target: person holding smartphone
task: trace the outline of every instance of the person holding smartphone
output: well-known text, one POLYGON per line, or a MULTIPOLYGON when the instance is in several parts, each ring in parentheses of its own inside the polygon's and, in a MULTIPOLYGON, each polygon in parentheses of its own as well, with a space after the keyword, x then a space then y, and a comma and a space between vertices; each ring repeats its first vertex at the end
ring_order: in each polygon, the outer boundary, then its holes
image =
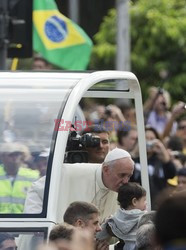
MULTIPOLYGON (((146 138, 147 158, 148 165, 149 179, 151 196, 152 206, 153 210, 155 208, 155 204, 156 196, 166 187, 167 179, 169 179, 173 178, 176 174, 176 168, 172 160, 168 151, 160 139, 156 130, 150 126, 146 126, 145 131, 146 138)), ((135 160, 134 158, 135 164, 135 169, 134 171, 133 180, 140 183, 141 181, 141 166, 140 161, 138 156, 135 160)))

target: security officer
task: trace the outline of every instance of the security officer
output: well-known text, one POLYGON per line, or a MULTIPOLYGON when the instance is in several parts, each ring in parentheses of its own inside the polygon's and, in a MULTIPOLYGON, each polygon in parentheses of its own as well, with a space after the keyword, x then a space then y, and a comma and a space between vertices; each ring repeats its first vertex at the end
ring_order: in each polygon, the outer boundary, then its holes
POLYGON ((36 170, 27 169, 23 163, 24 154, 24 150, 25 146, 17 143, 5 143, 0 146, 1 160, 2 164, 0 166, 0 213, 22 213, 23 211, 27 190, 31 186, 32 182, 36 180, 39 176, 39 172, 36 170))

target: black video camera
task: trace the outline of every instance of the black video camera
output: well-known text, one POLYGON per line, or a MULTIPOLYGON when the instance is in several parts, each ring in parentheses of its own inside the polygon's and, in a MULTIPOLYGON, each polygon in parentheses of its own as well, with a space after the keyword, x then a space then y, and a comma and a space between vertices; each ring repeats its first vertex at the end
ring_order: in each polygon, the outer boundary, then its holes
POLYGON ((76 131, 71 131, 69 135, 66 149, 65 158, 65 162, 68 163, 79 163, 88 162, 88 152, 83 150, 85 149, 83 148, 92 147, 98 147, 100 144, 100 137, 98 136, 94 136, 90 133, 83 134, 82 136, 78 135, 76 131))

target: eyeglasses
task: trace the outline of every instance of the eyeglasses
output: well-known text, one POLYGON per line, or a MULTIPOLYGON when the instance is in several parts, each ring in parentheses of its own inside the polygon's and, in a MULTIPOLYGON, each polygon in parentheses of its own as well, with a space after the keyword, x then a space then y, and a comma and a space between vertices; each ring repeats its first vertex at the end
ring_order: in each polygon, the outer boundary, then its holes
POLYGON ((182 126, 177 127, 179 128, 177 129, 182 130, 186 129, 186 124, 185 126, 184 125, 182 126))

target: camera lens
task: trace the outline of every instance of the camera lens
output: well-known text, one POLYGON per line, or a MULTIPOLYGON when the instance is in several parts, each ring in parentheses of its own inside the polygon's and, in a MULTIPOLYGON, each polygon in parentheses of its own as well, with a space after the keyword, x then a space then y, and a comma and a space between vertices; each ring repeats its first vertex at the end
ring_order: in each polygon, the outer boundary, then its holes
POLYGON ((78 135, 76 131, 74 131, 69 134, 66 150, 65 157, 65 162, 70 163, 75 163, 88 162, 88 152, 83 150, 84 147, 96 147, 100 146, 100 137, 98 136, 94 136, 90 133, 87 133, 83 135, 82 136, 78 135))
POLYGON ((81 137, 80 142, 83 146, 88 147, 96 147, 100 145, 100 137, 98 136, 94 136, 90 133, 87 133, 85 134, 81 137))
POLYGON ((66 155, 66 162, 69 163, 81 163, 85 162, 84 163, 88 162, 88 152, 84 151, 69 151, 71 152, 67 152, 66 155))

